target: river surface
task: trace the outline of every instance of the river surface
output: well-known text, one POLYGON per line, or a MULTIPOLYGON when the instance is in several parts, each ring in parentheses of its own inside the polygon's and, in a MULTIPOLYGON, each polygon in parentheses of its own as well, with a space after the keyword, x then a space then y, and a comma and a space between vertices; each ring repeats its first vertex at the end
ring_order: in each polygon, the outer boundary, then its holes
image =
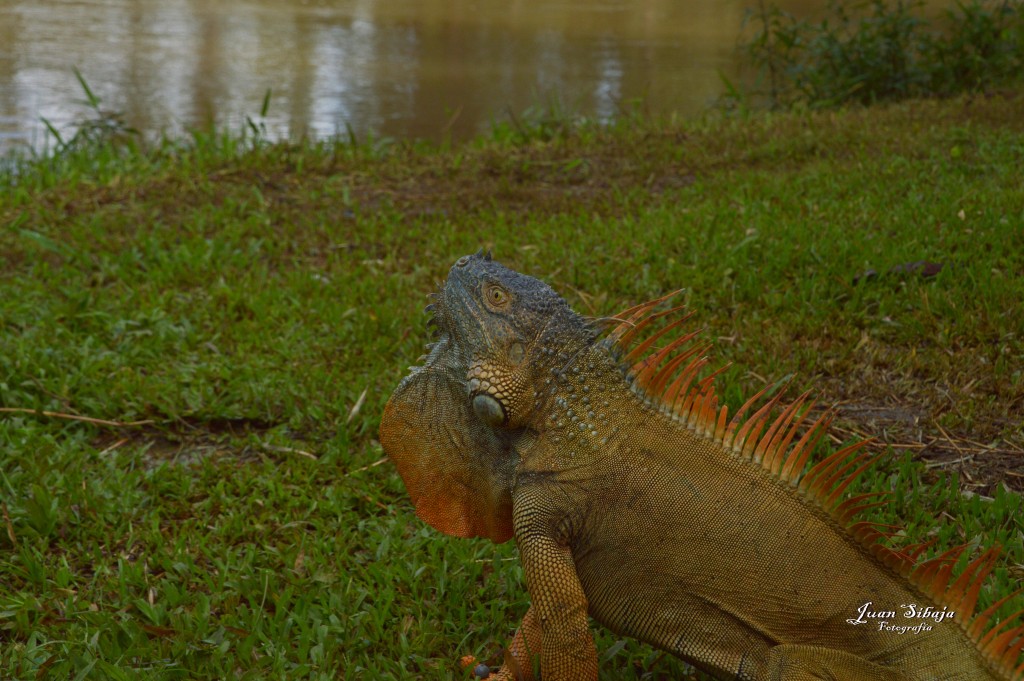
MULTIPOLYGON (((175 136, 209 124, 240 131, 249 118, 275 138, 371 133, 398 138, 464 138, 535 105, 555 103, 562 109, 606 121, 641 100, 646 111, 696 116, 723 91, 720 73, 734 78, 738 68, 736 45, 746 9, 754 0, 0 0, 0 154, 16 147, 53 145, 44 120, 66 138, 91 114, 74 70, 78 70, 105 110, 123 113, 126 123, 151 136, 164 132, 175 136), (268 90, 271 95, 265 118, 259 115, 268 90)), ((809 0, 791 0, 780 4, 796 13, 821 4, 809 0)))

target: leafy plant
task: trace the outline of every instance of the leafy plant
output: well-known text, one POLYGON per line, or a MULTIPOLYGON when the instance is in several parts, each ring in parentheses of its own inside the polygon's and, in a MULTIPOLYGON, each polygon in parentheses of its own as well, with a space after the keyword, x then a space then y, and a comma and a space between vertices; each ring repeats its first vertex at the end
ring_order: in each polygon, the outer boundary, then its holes
MULTIPOLYGON (((1024 69, 1024 17, 1019 0, 957 2, 955 7, 946 11, 941 26, 923 17, 923 0, 870 0, 866 2, 830 0, 825 16, 817 21, 799 18, 763 1, 748 13, 747 21, 756 26, 753 38, 742 47, 747 60, 758 69, 759 76, 753 88, 773 109, 803 104, 815 107, 897 100, 912 97, 947 96, 966 91, 980 90, 1020 79, 1024 69)), ((730 104, 746 102, 750 97, 737 95, 733 86, 724 99, 730 104)))
POLYGON ((101 108, 102 100, 90 87, 81 73, 76 67, 73 71, 86 98, 81 103, 90 109, 91 115, 76 122, 74 134, 66 140, 52 122, 44 117, 42 122, 57 143, 56 151, 60 153, 85 146, 118 146, 130 142, 139 135, 138 131, 127 124, 122 112, 101 108))

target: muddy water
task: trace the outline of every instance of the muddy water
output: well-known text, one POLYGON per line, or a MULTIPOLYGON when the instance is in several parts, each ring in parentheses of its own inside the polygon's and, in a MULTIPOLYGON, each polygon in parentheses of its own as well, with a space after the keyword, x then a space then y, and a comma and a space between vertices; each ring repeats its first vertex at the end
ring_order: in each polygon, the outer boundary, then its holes
MULTIPOLYGON (((66 137, 88 111, 73 70, 77 68, 106 109, 123 112, 128 123, 143 132, 176 134, 211 123, 239 130, 249 116, 276 137, 374 132, 392 137, 463 138, 538 102, 557 101, 566 109, 605 120, 641 98, 649 111, 696 115, 722 91, 719 73, 736 74, 736 43, 747 0, 0 0, 0 151, 24 144, 40 147, 46 140, 45 118, 66 137), (266 118, 258 118, 266 91, 272 92, 266 118)), ((818 4, 805 0, 782 3, 795 10, 818 4)))

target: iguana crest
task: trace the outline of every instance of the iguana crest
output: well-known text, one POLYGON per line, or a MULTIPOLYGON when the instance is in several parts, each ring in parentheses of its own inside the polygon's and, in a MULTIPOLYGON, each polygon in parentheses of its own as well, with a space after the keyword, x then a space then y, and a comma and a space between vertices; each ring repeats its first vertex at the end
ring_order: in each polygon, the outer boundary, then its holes
POLYGON ((693 315, 682 306, 655 311, 682 291, 677 291, 636 306, 601 321, 616 323, 604 340, 617 356, 625 379, 648 404, 682 421, 695 432, 719 443, 724 449, 792 486, 846 529, 880 561, 956 613, 954 617, 994 667, 1013 679, 1024 679, 1024 662, 1018 663, 1024 644, 1024 623, 1019 622, 1023 609, 990 628, 994 613, 1006 602, 1024 592, 1024 588, 1006 596, 975 616, 975 609, 980 590, 997 562, 1001 547, 993 546, 979 554, 953 581, 953 567, 970 544, 959 545, 931 559, 919 559, 932 542, 889 548, 882 541, 893 537, 900 528, 858 519, 861 512, 886 503, 887 492, 866 493, 844 498, 844 491, 878 458, 862 450, 871 440, 856 441, 808 467, 808 457, 825 434, 835 414, 831 409, 824 410, 809 426, 804 426, 815 405, 806 392, 779 410, 784 391, 764 400, 771 384, 753 396, 729 419, 727 405, 719 406, 713 380, 725 367, 701 378, 711 344, 697 342, 700 330, 683 333, 660 348, 654 344, 682 326, 693 315), (750 410, 761 400, 761 406, 748 416, 750 410), (672 322, 663 323, 673 314, 679 315, 672 322))

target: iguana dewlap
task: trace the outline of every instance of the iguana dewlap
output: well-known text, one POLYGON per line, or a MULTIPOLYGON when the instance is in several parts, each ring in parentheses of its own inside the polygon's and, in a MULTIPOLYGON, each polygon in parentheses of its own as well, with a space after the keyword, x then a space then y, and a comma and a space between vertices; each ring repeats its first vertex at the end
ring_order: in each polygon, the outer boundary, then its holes
POLYGON ((496 679, 533 679, 536 660, 544 681, 597 679, 597 657, 587 615, 618 633, 646 641, 721 679, 959 680, 1024 678, 1024 627, 1011 619, 990 627, 995 607, 973 614, 981 585, 997 559, 996 547, 980 553, 959 576, 952 577, 952 564, 964 547, 927 561, 914 561, 923 546, 894 551, 879 543, 880 527, 856 520, 858 512, 878 502, 872 495, 843 496, 847 486, 869 462, 858 443, 808 467, 808 456, 828 427, 828 413, 811 423, 805 395, 775 415, 778 396, 756 407, 757 395, 734 416, 718 405, 710 377, 699 378, 705 347, 692 345, 693 333, 665 341, 686 317, 664 325, 658 299, 623 312, 607 335, 573 311, 550 287, 479 254, 458 259, 431 306, 438 337, 425 360, 402 381, 385 409, 379 438, 404 480, 419 516, 441 531, 462 537, 485 536, 499 543, 515 536, 532 602, 496 679))

